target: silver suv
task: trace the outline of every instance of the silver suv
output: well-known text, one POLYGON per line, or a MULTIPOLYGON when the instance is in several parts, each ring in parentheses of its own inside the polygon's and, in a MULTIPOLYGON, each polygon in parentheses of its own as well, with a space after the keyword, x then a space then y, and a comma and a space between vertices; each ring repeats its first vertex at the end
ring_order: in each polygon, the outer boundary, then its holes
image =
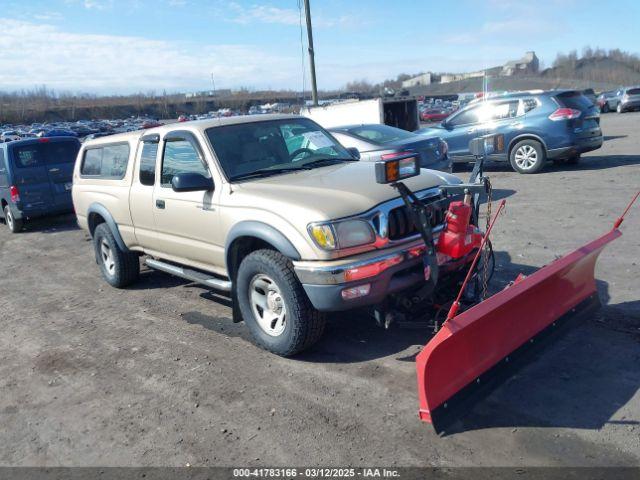
POLYGON ((623 113, 634 110, 640 110, 640 87, 629 87, 622 89, 620 100, 618 104, 616 109, 618 113, 623 113))

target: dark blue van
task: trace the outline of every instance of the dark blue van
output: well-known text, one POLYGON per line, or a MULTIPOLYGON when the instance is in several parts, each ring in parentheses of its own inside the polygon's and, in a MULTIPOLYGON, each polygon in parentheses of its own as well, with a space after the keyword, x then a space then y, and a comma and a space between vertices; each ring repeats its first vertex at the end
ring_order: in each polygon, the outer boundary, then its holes
POLYGON ((80 145, 79 139, 72 137, 52 137, 27 139, 0 144, 0 216, 14 234, 21 231, 25 220, 37 217, 73 212, 73 208, 71 195, 73 168, 80 145))

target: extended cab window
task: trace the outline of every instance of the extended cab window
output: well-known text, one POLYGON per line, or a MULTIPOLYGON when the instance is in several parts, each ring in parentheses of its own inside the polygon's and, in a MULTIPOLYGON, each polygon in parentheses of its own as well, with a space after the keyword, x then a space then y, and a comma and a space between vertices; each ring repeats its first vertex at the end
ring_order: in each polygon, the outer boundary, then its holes
POLYGON ((162 162, 161 183, 163 187, 170 187, 174 175, 184 173, 198 173, 210 179, 209 171, 195 146, 188 140, 184 138, 169 138, 165 143, 163 158, 162 162))
POLYGON ((158 142, 145 142, 144 141, 140 159, 139 172, 139 180, 142 185, 153 186, 155 182, 155 178, 156 160, 158 148, 158 142))
POLYGON ((81 176, 89 176, 107 179, 122 179, 125 175, 129 157, 129 144, 114 144, 112 145, 106 145, 85 150, 80 170, 81 176))

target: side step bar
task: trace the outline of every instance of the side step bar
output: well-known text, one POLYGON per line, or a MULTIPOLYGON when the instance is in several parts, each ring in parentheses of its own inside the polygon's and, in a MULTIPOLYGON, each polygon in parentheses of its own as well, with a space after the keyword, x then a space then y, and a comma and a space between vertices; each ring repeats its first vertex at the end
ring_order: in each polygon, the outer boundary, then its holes
POLYGON ((158 260, 147 258, 144 263, 149 267, 181 278, 226 292, 230 292, 232 287, 232 281, 224 280, 212 276, 202 272, 163 262, 158 260))

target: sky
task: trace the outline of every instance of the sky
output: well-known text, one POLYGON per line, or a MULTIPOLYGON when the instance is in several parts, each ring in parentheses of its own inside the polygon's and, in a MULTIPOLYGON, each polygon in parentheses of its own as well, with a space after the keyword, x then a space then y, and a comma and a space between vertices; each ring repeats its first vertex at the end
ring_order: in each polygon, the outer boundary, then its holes
MULTIPOLYGON (((301 31, 299 0, 37 0, 0 0, 0 91, 27 89, 42 85, 55 90, 104 94, 124 94, 136 92, 186 92, 212 89, 212 78, 216 88, 295 89, 309 88, 308 60, 306 54, 306 30, 301 31)), ((533 49, 546 67, 551 65, 557 53, 585 47, 619 48, 639 53, 640 0, 392 0, 311 0, 318 87, 325 90, 343 87, 351 80, 381 81, 401 73, 470 71, 500 65, 533 49)))

